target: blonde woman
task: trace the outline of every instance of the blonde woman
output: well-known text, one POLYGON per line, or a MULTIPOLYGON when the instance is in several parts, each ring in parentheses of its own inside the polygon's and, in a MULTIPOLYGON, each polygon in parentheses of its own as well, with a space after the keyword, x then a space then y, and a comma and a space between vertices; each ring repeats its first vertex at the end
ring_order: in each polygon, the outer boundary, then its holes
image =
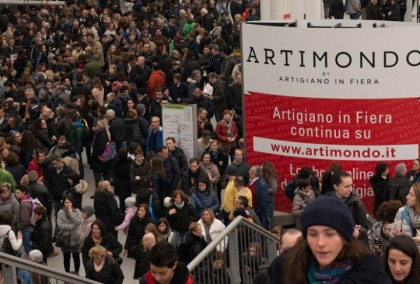
POLYGON ((106 283, 121 284, 123 283, 124 275, 119 265, 115 261, 108 253, 107 249, 102 246, 95 246, 90 249, 89 254, 90 259, 87 264, 86 271, 86 278, 96 281, 100 283, 106 283))
POLYGON ((101 161, 98 157, 103 154, 106 148, 108 141, 112 141, 111 133, 110 133, 108 124, 106 119, 102 119, 97 122, 96 132, 95 131, 92 143, 92 168, 94 175, 95 185, 97 188, 99 183, 102 179, 105 180, 110 180, 112 168, 113 160, 105 162, 101 161))

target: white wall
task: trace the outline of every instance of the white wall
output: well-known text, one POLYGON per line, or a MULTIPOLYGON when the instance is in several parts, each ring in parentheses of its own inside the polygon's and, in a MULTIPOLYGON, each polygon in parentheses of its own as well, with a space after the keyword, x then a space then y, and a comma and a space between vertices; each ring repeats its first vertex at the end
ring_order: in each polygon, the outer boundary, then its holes
POLYGON ((261 2, 261 20, 284 20, 286 15, 290 14, 290 19, 322 19, 322 0, 265 0, 261 2))

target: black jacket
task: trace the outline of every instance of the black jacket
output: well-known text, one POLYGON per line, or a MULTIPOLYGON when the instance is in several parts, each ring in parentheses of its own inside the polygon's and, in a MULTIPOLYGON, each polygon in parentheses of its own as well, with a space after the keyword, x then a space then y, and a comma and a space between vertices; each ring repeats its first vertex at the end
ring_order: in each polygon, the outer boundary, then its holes
POLYGON ((125 121, 126 133, 126 140, 128 146, 131 142, 141 143, 141 135, 140 126, 137 119, 131 118, 125 118, 124 123, 125 121))
POLYGON ((130 222, 127 235, 126 241, 124 246, 124 250, 128 250, 129 256, 135 258, 137 254, 138 248, 145 233, 145 229, 147 225, 151 222, 149 217, 147 217, 142 220, 136 215, 135 215, 130 222))
POLYGON ((122 118, 116 117, 109 122, 109 128, 111 135, 111 140, 115 142, 116 144, 116 148, 117 150, 121 148, 124 141, 125 143, 126 139, 126 128, 124 120, 122 118))
POLYGON ((404 205, 406 202, 406 197, 409 191, 411 185, 410 181, 406 178, 402 176, 398 176, 394 178, 389 180, 387 187, 384 194, 384 201, 395 200, 400 200, 404 205))
POLYGON ((113 171, 114 175, 114 191, 117 196, 131 196, 130 168, 132 161, 126 157, 123 159, 117 159, 114 166, 113 171))
POLYGON ((150 168, 149 164, 145 159, 140 166, 134 160, 131 164, 130 169, 131 192, 132 193, 136 193, 142 188, 146 188, 150 187, 150 178, 148 173, 150 168), (140 177, 140 180, 136 179, 137 176, 140 177))
POLYGON ((45 258, 49 255, 51 251, 52 235, 52 228, 51 223, 47 220, 46 216, 40 220, 36 221, 34 229, 31 236, 32 244, 32 249, 36 249, 40 250, 45 258))
POLYGON ((71 171, 71 170, 66 164, 59 173, 54 169, 52 165, 50 165, 51 169, 49 173, 48 179, 46 181, 46 185, 50 192, 54 200, 61 201, 63 197, 64 192, 69 188, 68 177, 68 176, 71 171))
POLYGON ((192 261, 207 245, 208 244, 206 240, 201 236, 197 236, 190 232, 188 232, 185 241, 185 253, 186 251, 185 259, 185 263, 188 263, 192 261))
POLYGON ((92 145, 92 169, 93 171, 102 173, 111 171, 112 170, 113 160, 111 160, 106 162, 102 162, 98 157, 100 155, 105 151, 108 140, 108 138, 107 134, 105 130, 99 130, 99 131, 95 133, 94 139, 92 145))
POLYGON ((374 210, 375 216, 379 207, 384 201, 384 194, 387 188, 388 184, 388 179, 384 179, 375 175, 368 180, 372 184, 372 188, 375 196, 374 197, 374 210))
POLYGON ((184 202, 184 206, 180 209, 176 207, 172 206, 173 207, 168 208, 167 218, 170 224, 172 229, 177 231, 180 232, 187 232, 192 219, 195 215, 195 211, 192 206, 192 204, 190 204, 185 201, 184 202), (175 208, 176 212, 175 214, 171 215, 169 215, 169 211, 173 208, 175 208))
POLYGON ((179 168, 178 163, 170 154, 167 159, 163 160, 162 161, 163 167, 165 171, 166 176, 166 180, 170 191, 175 190, 181 178, 181 172, 179 168))
POLYGON ((94 198, 94 205, 96 218, 103 222, 108 232, 115 232, 115 227, 121 224, 123 220, 123 217, 117 205, 117 203, 112 193, 108 193, 96 192, 94 198))
POLYGON ((86 268, 86 278, 96 281, 100 283, 109 284, 123 284, 124 275, 119 265, 115 262, 113 258, 108 255, 105 260, 105 264, 100 272, 96 272, 94 267, 93 260, 88 260, 86 268))
MULTIPOLYGON (((102 235, 102 240, 100 245, 106 248, 108 252, 109 251, 112 252, 112 256, 114 259, 116 258, 121 254, 122 250, 122 246, 114 236, 108 233, 106 233, 103 237, 102 235)), ((82 251, 82 257, 83 263, 85 267, 88 262, 89 258, 89 251, 91 248, 95 246, 95 244, 92 237, 92 233, 90 233, 86 238, 83 244, 82 251)))

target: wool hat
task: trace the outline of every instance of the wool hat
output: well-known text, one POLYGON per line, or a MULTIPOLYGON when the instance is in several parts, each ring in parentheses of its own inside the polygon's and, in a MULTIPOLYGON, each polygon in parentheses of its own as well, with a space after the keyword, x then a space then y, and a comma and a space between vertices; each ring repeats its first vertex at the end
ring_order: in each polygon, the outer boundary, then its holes
POLYGON ((350 209, 342 200, 337 197, 331 196, 322 196, 310 203, 304 210, 301 216, 302 233, 305 239, 309 227, 318 225, 332 228, 338 231, 348 242, 353 238, 354 222, 350 209))
POLYGON ((136 204, 136 198, 134 197, 127 197, 125 200, 125 205, 127 208, 134 207, 136 204))
POLYGON ((88 218, 89 217, 95 214, 95 210, 93 206, 88 205, 81 208, 83 209, 81 210, 84 214, 85 212, 88 218))

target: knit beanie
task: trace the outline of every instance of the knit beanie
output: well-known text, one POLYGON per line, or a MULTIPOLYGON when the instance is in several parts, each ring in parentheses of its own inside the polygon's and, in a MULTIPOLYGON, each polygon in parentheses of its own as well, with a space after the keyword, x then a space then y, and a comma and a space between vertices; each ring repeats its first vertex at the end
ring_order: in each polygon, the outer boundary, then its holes
POLYGON ((332 228, 339 232, 348 242, 353 238, 354 223, 352 215, 350 210, 344 202, 340 198, 332 196, 322 196, 309 204, 302 213, 301 218, 302 232, 305 239, 309 227, 318 225, 332 228))
POLYGON ((81 211, 87 215, 87 218, 95 214, 95 211, 93 206, 88 205, 81 208, 83 209, 81 211))

